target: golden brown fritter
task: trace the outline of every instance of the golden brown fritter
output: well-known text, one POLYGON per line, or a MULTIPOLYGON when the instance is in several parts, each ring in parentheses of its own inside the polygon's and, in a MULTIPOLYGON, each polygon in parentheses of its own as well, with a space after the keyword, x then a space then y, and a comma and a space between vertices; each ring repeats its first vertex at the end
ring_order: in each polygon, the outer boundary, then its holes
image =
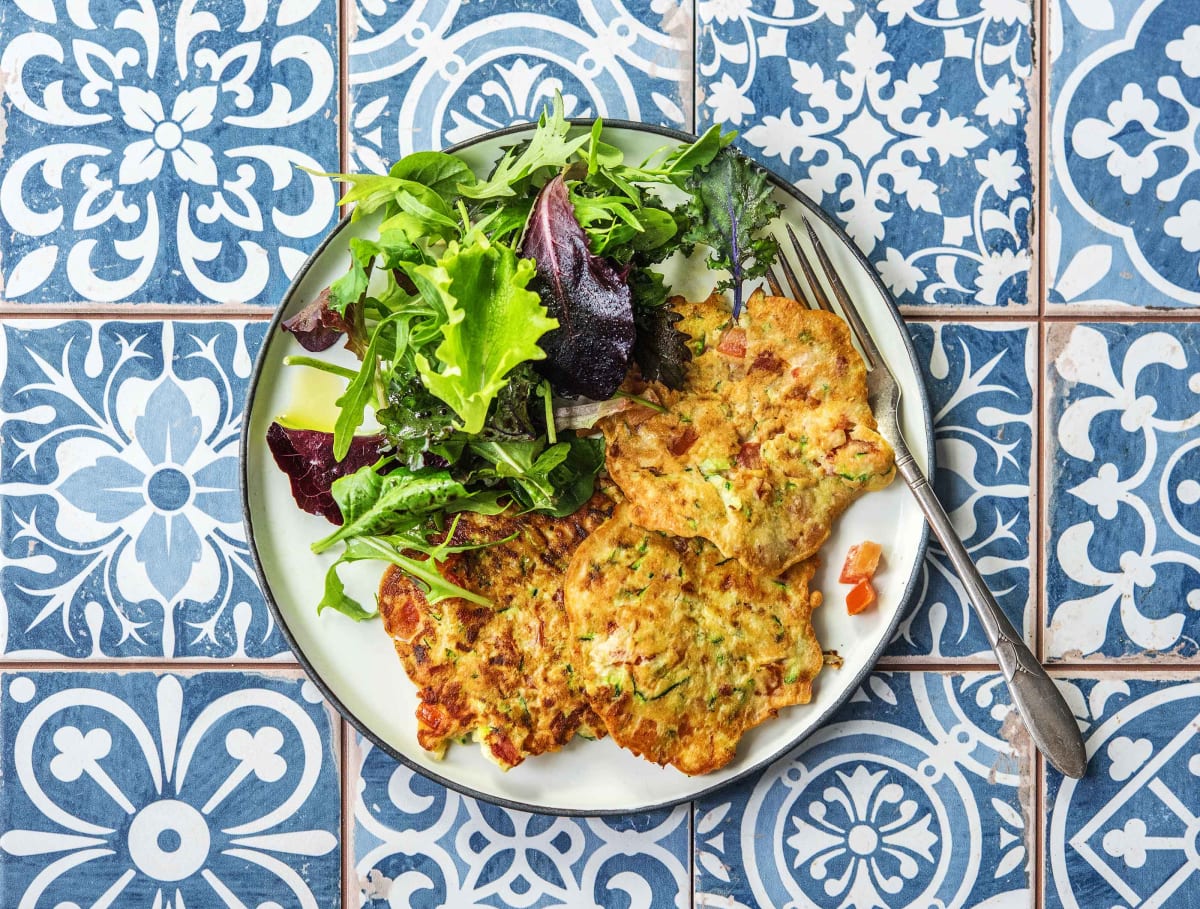
POLYGON ((772 577, 815 554, 829 534, 833 521, 859 494, 889 485, 895 472, 892 448, 878 433, 868 402, 865 366, 852 344, 847 324, 834 314, 810 310, 793 300, 754 293, 749 300, 739 325, 733 326, 719 297, 701 302, 672 301, 683 317, 679 327, 692 336, 695 356, 683 388, 676 392, 655 383, 641 392, 667 406, 664 414, 636 407, 600 421, 607 440, 607 469, 630 503, 630 518, 639 525, 685 537, 703 537, 752 571, 772 577))
POLYGON ((811 610, 821 602, 821 593, 808 591, 816 563, 801 562, 776 581, 752 574, 735 559, 725 558, 706 539, 674 537, 640 528, 630 521, 632 507, 625 503, 577 549, 565 581, 567 611, 578 638, 577 674, 582 674, 591 706, 602 717, 615 742, 656 763, 669 764, 688 774, 708 773, 731 761, 742 735, 786 706, 810 701, 813 680, 822 666, 822 653, 811 623, 811 610))
POLYGON ((382 579, 378 607, 406 671, 419 690, 418 736, 421 746, 441 756, 450 742, 472 734, 490 758, 507 770, 528 756, 559 749, 576 733, 595 737, 604 735, 604 727, 588 705, 572 664, 573 637, 563 604, 562 578, 579 543, 611 514, 613 501, 600 491, 575 514, 564 518, 533 514, 462 515, 454 542, 513 539, 485 548, 452 555, 440 567, 442 575, 459 586, 487 597, 493 605, 483 606, 457 598, 430 604, 417 584, 393 566, 382 579))

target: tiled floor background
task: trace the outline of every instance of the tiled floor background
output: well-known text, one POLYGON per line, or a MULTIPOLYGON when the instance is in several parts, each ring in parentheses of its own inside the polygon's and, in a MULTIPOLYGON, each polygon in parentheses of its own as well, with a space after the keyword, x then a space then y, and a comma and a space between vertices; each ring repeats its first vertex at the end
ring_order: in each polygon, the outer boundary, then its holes
POLYGON ((1190 0, 566 0, 0 0, 0 906, 394 906, 1025 907, 1200 906, 1200 270, 1200 7, 1190 0), (799 751, 748 782, 678 810, 619 819, 558 819, 508 812, 458 796, 398 766, 339 721, 295 668, 249 571, 235 484, 239 418, 251 362, 278 294, 336 215, 334 185, 295 167, 378 169, 408 150, 441 145, 534 114, 556 88, 578 116, 596 113, 698 129, 715 121, 740 131, 742 148, 795 181, 841 219, 890 284, 909 317, 936 416, 939 491, 1000 601, 1060 679, 1093 754, 1088 779, 1064 782, 1031 753, 979 630, 940 551, 930 551, 922 591, 887 657, 838 717, 799 751))

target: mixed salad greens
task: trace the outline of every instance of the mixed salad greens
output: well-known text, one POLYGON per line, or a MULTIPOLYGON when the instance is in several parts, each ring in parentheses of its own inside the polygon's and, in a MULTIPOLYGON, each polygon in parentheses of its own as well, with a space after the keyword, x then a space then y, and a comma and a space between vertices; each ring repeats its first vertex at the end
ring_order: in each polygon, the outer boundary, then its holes
POLYGON ((679 387, 691 356, 688 337, 679 332, 663 278, 653 267, 675 253, 708 248, 708 267, 727 273, 717 288, 732 290, 734 319, 742 307, 742 282, 764 274, 777 250, 765 227, 779 213, 764 172, 728 147, 734 136, 712 128, 692 144, 671 144, 635 165, 604 139, 601 120, 575 136, 558 97, 527 140, 508 149, 484 179, 453 153, 419 152, 401 158, 387 174, 328 174, 349 185, 342 204, 354 206, 352 219, 378 218, 378 232, 349 239, 350 267, 328 289, 284 326, 309 353, 321 353, 341 340, 360 362, 355 370, 311 356, 288 357, 287 363, 335 374, 346 380, 333 433, 273 423, 267 442, 301 509, 327 517, 337 527, 311 547, 316 554, 343 547, 329 570, 319 611, 329 607, 359 621, 377 615, 346 594, 337 566, 366 558, 393 563, 422 584, 431 603, 450 597, 487 602, 441 577, 435 566, 450 554, 479 545, 454 539, 459 513, 498 513, 509 506, 556 515, 571 514, 589 498, 604 460, 603 440, 584 433, 601 415, 629 404, 619 388, 634 364, 644 378, 679 387), (378 430, 359 435, 371 412, 378 430))

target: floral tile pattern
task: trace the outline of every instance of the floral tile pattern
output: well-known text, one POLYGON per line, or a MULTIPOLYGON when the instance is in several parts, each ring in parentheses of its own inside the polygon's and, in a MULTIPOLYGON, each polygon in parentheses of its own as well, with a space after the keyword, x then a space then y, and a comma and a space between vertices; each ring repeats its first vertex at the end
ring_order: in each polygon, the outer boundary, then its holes
POLYGON ((1107 323, 1092 325, 1052 325, 1048 335, 1048 509, 1046 657, 1055 658, 1168 654, 1193 659, 1200 651, 1200 562, 1195 549, 1200 540, 1200 435, 1200 323, 1123 324, 1107 323))
POLYGON ((1200 304, 1200 158, 1195 122, 1200 115, 1200 21, 1190 0, 1051 0, 1050 141, 1050 205, 1055 217, 1048 223, 1047 254, 1051 285, 1049 302, 1109 309, 1123 306, 1182 307, 1200 304))
POLYGON ((875 672, 835 718, 797 750, 756 777, 697 802, 695 814, 696 906, 765 909, 785 905, 854 909, 999 906, 1032 906, 1025 807, 1032 768, 1028 753, 1005 740, 1011 711, 1002 677, 991 673, 953 674, 875 672))
POLYGON ((255 582, 242 525, 237 465, 241 415, 252 363, 267 326, 262 322, 55 321, 9 319, 0 330, 0 491, 0 654, 17 659, 135 657, 269 658, 289 653, 255 582))
MULTIPOLYGON (((935 488, 994 595, 1013 622, 1032 642, 1031 596, 1031 476, 1034 446, 1034 387, 1038 338, 1031 326, 953 323, 909 324, 922 365, 934 417, 937 472, 935 488)), ((993 661, 994 657, 961 584, 939 543, 931 538, 919 592, 888 653, 893 656, 952 657, 993 661)))
POLYGON ((505 809, 461 795, 420 776, 360 738, 354 806, 354 855, 361 905, 367 909, 383 909, 390 906, 486 906, 490 907, 615 906, 683 909, 689 905, 689 808, 685 805, 672 810, 618 817, 584 819, 546 816, 505 809))
POLYGON ((1007 308, 1027 304, 1032 184, 1029 148, 1035 129, 1026 84, 1032 73, 1031 6, 1024 0, 970 0, 936 4, 913 0, 815 0, 700 2, 697 59, 697 116, 701 126, 714 122, 739 130, 743 149, 795 180, 797 185, 840 219, 903 304, 917 306, 967 304, 1007 308))
POLYGON ((352 158, 357 169, 384 172, 397 157, 417 149, 441 148, 496 128, 535 118, 557 90, 562 92, 568 116, 625 118, 687 129, 691 124, 692 3, 681 0, 582 0, 578 3, 547 3, 536 0, 417 0, 413 3, 357 0, 357 29, 350 51, 352 158))
POLYGON ((298 166, 324 172, 338 163, 336 0, 286 0, 270 4, 246 0, 199 4, 185 0, 154 2, 15 0, 0 5, 0 70, 5 88, 6 139, 0 140, 0 301, 52 303, 273 303, 335 216, 336 193, 328 179, 306 175, 298 166))
POLYGON ((77 905, 174 906, 339 907, 338 730, 314 685, 291 674, 266 676, 225 671, 187 676, 149 673, 8 672, 0 678, 0 879, 4 906, 73 906, 77 905))
POLYGON ((1200 749, 1200 682, 1193 673, 1166 678, 1107 675, 1100 677, 1059 680, 1084 731, 1090 762, 1089 776, 1079 781, 1064 778, 1050 767, 1046 777, 1046 803, 1050 808, 1045 839, 1045 905, 1050 909, 1088 909, 1095 906, 1152 906, 1175 909, 1195 906, 1200 887, 1200 862, 1195 845, 1200 813, 1200 749))

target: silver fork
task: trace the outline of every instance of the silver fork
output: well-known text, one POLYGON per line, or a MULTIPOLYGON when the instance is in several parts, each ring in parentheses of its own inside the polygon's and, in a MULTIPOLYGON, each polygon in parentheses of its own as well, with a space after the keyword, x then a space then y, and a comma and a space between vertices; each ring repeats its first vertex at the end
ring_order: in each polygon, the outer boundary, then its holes
MULTIPOLYGON (((1050 763, 1069 777, 1081 778, 1086 774, 1087 756, 1080 731, 1070 708, 1046 672, 1021 639, 987 587, 929 483, 907 447, 898 421, 900 389, 811 225, 805 220, 808 239, 826 280, 861 349, 868 372, 869 399, 881 434, 894 448, 897 471, 908 484, 961 581, 977 613, 1009 687, 1015 705, 1038 748, 1050 763)), ((796 233, 788 225, 787 232, 795 256, 812 292, 807 295, 782 249, 778 262, 793 297, 809 307, 836 312, 796 233)), ((783 289, 773 269, 767 275, 773 293, 783 296, 783 289)))

